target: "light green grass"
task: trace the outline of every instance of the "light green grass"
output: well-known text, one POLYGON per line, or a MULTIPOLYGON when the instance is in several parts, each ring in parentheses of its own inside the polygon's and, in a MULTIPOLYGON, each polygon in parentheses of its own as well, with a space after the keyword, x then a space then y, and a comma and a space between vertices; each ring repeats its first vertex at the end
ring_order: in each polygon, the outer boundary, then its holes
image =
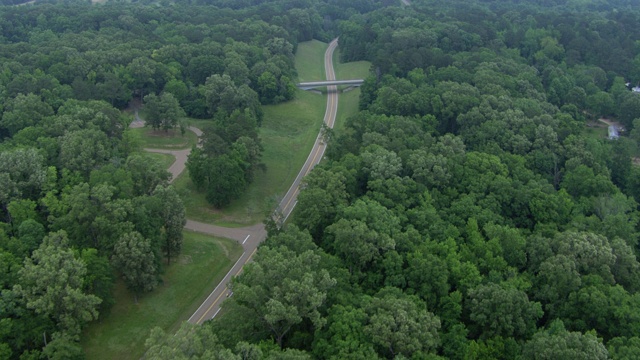
MULTIPOLYGON (((358 107, 360 94, 361 92, 359 87, 342 93, 339 96, 338 109, 334 129, 337 136, 343 130, 347 118, 354 115, 359 111, 358 107)), ((366 79, 369 75, 371 63, 366 61, 343 63, 339 62, 339 48, 334 52, 333 61, 334 67, 337 79, 341 80, 358 79, 366 79)))
POLYGON ((166 132, 163 130, 155 130, 146 127, 144 128, 138 128, 129 130, 139 135, 141 142, 141 147, 146 148, 164 149, 175 150, 189 148, 196 144, 197 136, 191 131, 187 130, 184 135, 181 134, 179 129, 173 129, 166 132))
POLYGON ((298 78, 300 82, 318 81, 325 80, 324 61, 324 54, 328 45, 317 40, 310 41, 304 42, 298 44, 295 60, 295 64, 298 74, 298 78))
POLYGON ((359 105, 360 90, 361 89, 357 88, 346 92, 339 95, 339 100, 337 113, 336 117, 336 121, 334 125, 334 134, 339 135, 343 131, 345 127, 346 119, 356 114, 359 110, 358 104, 359 105))
POLYGON ((117 282, 114 294, 116 303, 108 316, 99 322, 91 323, 84 332, 81 341, 87 359, 105 359, 139 359, 145 353, 144 342, 152 328, 159 326, 169 333, 175 332, 183 320, 188 319, 207 296, 212 288, 221 280, 242 253, 242 248, 237 242, 185 231, 182 255, 167 268, 163 276, 164 282, 153 292, 140 297, 136 305, 133 296, 126 288, 121 280, 117 282))
POLYGON ((361 61, 345 63, 342 63, 338 60, 340 59, 339 48, 334 51, 333 60, 334 68, 337 80, 361 79, 365 79, 369 76, 371 65, 371 63, 367 61, 361 61))
POLYGON ((176 158, 172 155, 168 154, 156 153, 145 152, 145 155, 156 160, 157 161, 161 164, 163 168, 167 169, 175 162, 176 158))

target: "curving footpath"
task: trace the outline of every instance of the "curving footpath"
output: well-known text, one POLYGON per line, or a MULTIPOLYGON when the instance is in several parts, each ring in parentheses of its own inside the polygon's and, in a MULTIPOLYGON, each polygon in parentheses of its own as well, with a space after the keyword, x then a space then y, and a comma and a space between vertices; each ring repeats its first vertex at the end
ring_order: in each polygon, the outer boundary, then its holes
MULTIPOLYGON (((266 239, 267 233, 263 224, 257 224, 252 226, 240 228, 228 228, 199 222, 188 219, 184 229, 210 235, 237 240, 243 246, 244 252, 225 276, 200 306, 188 320, 190 323, 200 324, 215 317, 220 310, 220 305, 225 298, 232 295, 228 288, 229 281, 241 272, 244 265, 250 260, 257 250, 259 244, 266 239)), ((320 132, 308 157, 293 183, 281 201, 278 208, 283 217, 282 222, 286 220, 296 206, 299 187, 304 177, 322 160, 326 147, 320 132)), ((191 149, 179 150, 145 149, 147 151, 174 155, 177 159, 168 170, 172 175, 171 183, 185 168, 185 164, 191 149)), ((338 95, 336 86, 328 86, 327 103, 324 119, 324 124, 333 129, 337 111, 338 95)), ((338 39, 334 39, 329 45, 324 55, 325 69, 327 80, 335 80, 335 74, 332 61, 334 51, 338 44, 338 39)), ((130 126, 137 127, 145 125, 135 112, 135 120, 130 126)), ((188 128, 199 136, 203 133, 193 126, 188 128)))

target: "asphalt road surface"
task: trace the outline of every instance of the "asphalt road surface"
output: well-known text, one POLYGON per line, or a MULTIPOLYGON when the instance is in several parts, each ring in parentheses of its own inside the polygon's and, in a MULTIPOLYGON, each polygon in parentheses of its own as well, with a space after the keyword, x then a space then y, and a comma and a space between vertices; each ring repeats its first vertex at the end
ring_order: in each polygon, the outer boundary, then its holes
MULTIPOLYGON (((187 221, 186 229, 234 239, 243 245, 244 252, 231 269, 195 312, 188 321, 195 324, 200 324, 215 317, 220 310, 220 306, 224 299, 233 295, 228 288, 229 281, 241 272, 244 265, 251 260, 261 242, 265 240, 267 234, 263 224, 239 229, 225 228, 193 221, 187 221)), ((299 187, 303 177, 307 175, 322 159, 327 145, 322 140, 322 135, 320 131, 314 145, 306 161, 289 190, 279 204, 279 210, 285 221, 296 206, 299 187)), ((337 86, 328 86, 327 103, 324 120, 328 127, 333 128, 337 111, 338 101, 337 86)), ((334 39, 329 45, 325 53, 325 69, 327 80, 335 80, 335 74, 332 61, 334 51, 338 44, 338 39, 334 39)))

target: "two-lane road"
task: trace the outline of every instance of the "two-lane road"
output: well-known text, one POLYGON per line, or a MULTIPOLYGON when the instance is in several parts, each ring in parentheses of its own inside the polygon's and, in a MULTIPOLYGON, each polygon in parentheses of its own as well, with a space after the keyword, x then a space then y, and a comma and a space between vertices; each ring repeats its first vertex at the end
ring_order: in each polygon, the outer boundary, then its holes
MULTIPOLYGON (((314 145, 306 161, 291 187, 280 203, 279 209, 283 215, 285 220, 289 215, 297 203, 296 199, 299 192, 299 187, 303 178, 322 160, 327 145, 323 142, 321 131, 315 141, 314 145)), ((336 86, 327 86, 327 103, 324 118, 324 122, 329 128, 333 128, 336 116, 338 103, 338 94, 336 86)), ((338 39, 334 39, 329 45, 324 56, 325 71, 327 80, 335 80, 335 74, 332 61, 334 51, 338 44, 338 39)))
MULTIPOLYGON (((229 281, 241 272, 243 267, 255 253, 259 244, 266 239, 267 234, 264 225, 260 224, 253 227, 240 229, 227 229, 230 238, 238 240, 244 248, 244 252, 235 264, 188 321, 195 324, 200 324, 205 321, 213 318, 218 314, 222 301, 231 295, 228 288, 229 281)), ((322 135, 320 132, 308 157, 290 188, 279 204, 279 209, 285 220, 290 214, 296 205, 301 181, 323 158, 326 147, 322 139, 322 135)), ((338 102, 337 86, 328 86, 327 103, 324 119, 324 124, 333 129, 336 117, 338 102)), ((338 44, 338 39, 334 39, 329 45, 324 56, 326 76, 327 80, 335 80, 335 74, 332 61, 334 51, 338 44)), ((189 222, 186 227, 196 231, 209 232, 208 226, 214 226, 193 222, 189 222)))

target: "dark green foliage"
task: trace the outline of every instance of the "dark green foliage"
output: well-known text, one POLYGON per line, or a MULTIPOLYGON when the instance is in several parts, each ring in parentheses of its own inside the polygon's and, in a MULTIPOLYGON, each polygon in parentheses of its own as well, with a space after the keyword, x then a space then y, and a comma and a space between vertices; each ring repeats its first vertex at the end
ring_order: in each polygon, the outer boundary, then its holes
POLYGON ((159 97, 154 94, 145 95, 144 99, 145 103, 145 109, 148 117, 147 124, 156 130, 161 129, 166 131, 176 127, 185 114, 175 96, 169 92, 163 92, 159 97))
POLYGON ((193 181, 216 207, 230 203, 256 177, 262 151, 258 133, 263 105, 292 99, 296 77, 292 59, 298 41, 339 37, 342 60, 371 60, 372 74, 361 88, 360 110, 331 141, 328 162, 308 176, 292 220, 304 230, 285 227, 257 252, 252 263, 236 281, 228 311, 215 327, 220 344, 209 327, 181 329, 173 339, 155 330, 148 346, 153 356, 234 359, 307 359, 310 353, 319 358, 337 359, 416 358, 631 359, 637 352, 639 315, 638 210, 640 171, 630 159, 635 155, 640 97, 625 86, 640 81, 637 45, 640 14, 632 1, 413 1, 406 7, 395 1, 277 1, 181 0, 169 8, 163 4, 43 4, 0 8, 2 35, 0 50, 0 220, 0 358, 81 358, 75 335, 86 321, 109 307, 113 260, 133 291, 151 290, 161 269, 161 253, 172 259, 180 249, 179 230, 184 222, 182 206, 167 184, 168 174, 137 152, 119 110, 132 99, 166 99, 170 109, 152 112, 157 128, 171 127, 183 108, 188 116, 214 119, 187 164, 193 181), (39 277, 54 283, 67 268, 77 270, 68 283, 77 302, 58 302, 52 309, 39 306, 57 292, 39 290, 39 277), (601 117, 619 121, 632 135, 616 142, 585 135, 584 124, 601 117), (62 259, 57 271, 41 271, 54 259, 62 259))
MULTIPOLYGON (((634 146, 626 139, 616 142, 583 136, 585 122, 601 116, 616 117, 630 129, 636 95, 624 86, 624 79, 638 74, 631 65, 635 55, 630 36, 611 30, 630 27, 640 15, 626 3, 616 2, 625 16, 602 4, 595 13, 591 2, 566 6, 560 1, 541 4, 490 1, 437 3, 417 0, 404 10, 394 5, 340 23, 340 49, 343 60, 372 60, 374 73, 361 88, 360 112, 347 120, 346 129, 335 137, 329 152, 330 161, 310 174, 293 218, 296 225, 310 231, 316 243, 343 272, 348 271, 347 283, 328 291, 335 293, 326 312, 327 326, 310 335, 308 326, 292 327, 286 338, 320 358, 378 358, 443 356, 456 359, 571 358, 608 358, 605 340, 621 359, 635 346, 637 294, 637 202, 636 170, 631 161, 634 146), (410 325, 386 332, 396 310, 406 309, 399 299, 408 299, 420 309, 426 308, 441 320, 431 348, 417 349, 401 335, 410 325), (374 310, 373 303, 384 298, 395 305, 374 310), (394 299, 371 295, 394 292, 394 299)), ((274 81, 266 74, 261 80, 266 92, 274 81)), ((407 310, 402 319, 411 319, 407 310)))
POLYGON ((567 331, 562 321, 556 320, 550 324, 549 329, 542 329, 534 335, 532 339, 525 344, 523 348, 523 359, 566 359, 570 360, 587 359, 609 359, 607 350, 599 339, 592 334, 583 334, 576 332, 567 331))

